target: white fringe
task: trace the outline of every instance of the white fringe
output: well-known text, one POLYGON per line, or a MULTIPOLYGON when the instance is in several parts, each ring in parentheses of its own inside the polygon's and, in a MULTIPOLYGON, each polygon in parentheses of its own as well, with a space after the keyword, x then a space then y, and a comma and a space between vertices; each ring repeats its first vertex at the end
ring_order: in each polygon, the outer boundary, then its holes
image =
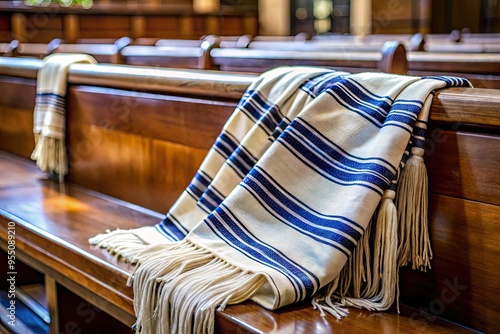
POLYGON ((423 271, 431 267, 430 261, 433 257, 430 241, 428 227, 428 180, 426 167, 422 156, 424 152, 421 148, 412 148, 413 154, 407 162, 399 180, 397 203, 400 226, 399 241, 399 257, 398 261, 400 266, 405 266, 411 261, 413 270, 419 269, 423 271))
POLYGON ((398 236, 397 231, 398 225, 396 208, 393 201, 395 195, 394 191, 386 190, 380 205, 376 221, 370 222, 363 236, 358 243, 354 251, 339 276, 330 283, 324 290, 313 297, 312 304, 315 309, 319 309, 322 316, 327 312, 339 319, 346 316, 348 312, 345 307, 353 307, 376 311, 383 311, 388 309, 396 300, 398 280, 397 249, 398 236), (375 234, 373 240, 373 257, 370 250, 371 224, 374 224, 375 234))
POLYGON ((214 333, 215 311, 217 304, 222 311, 226 305, 241 302, 251 297, 266 280, 262 274, 246 272, 226 262, 187 240, 154 246, 145 249, 138 257, 138 265, 133 275, 134 299, 134 306, 137 317, 136 327, 137 333, 198 333, 214 333))
POLYGON ((159 244, 168 242, 169 241, 152 226, 145 226, 140 228, 127 230, 118 229, 111 231, 107 229, 106 233, 99 234, 89 239, 89 243, 105 249, 110 253, 115 255, 117 259, 120 259, 126 262, 136 263, 138 259, 138 255, 153 244, 159 244))
POLYGON ((68 167, 66 147, 63 139, 59 139, 48 137, 42 134, 37 137, 37 142, 34 150, 31 156, 31 159, 36 160, 36 163, 40 170, 47 173, 53 173, 58 175, 60 184, 64 182, 64 176, 68 174, 68 167))
POLYGON ((346 297, 342 300, 346 306, 361 308, 374 311, 382 311, 386 310, 392 305, 396 298, 396 288, 398 284, 397 245, 398 240, 397 231, 398 222, 396 208, 393 201, 396 192, 390 190, 386 190, 382 199, 378 214, 374 240, 374 252, 372 274, 373 272, 371 289, 367 290, 365 295, 360 298, 346 297))

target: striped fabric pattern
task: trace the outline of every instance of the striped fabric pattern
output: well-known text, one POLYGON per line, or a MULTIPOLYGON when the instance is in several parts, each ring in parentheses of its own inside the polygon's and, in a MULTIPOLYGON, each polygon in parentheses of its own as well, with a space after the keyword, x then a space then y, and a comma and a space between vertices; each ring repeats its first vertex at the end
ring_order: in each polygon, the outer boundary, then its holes
POLYGON ((343 72, 329 72, 325 74, 325 70, 317 68, 297 68, 293 71, 287 68, 274 70, 272 75, 259 78, 245 93, 238 104, 235 111, 226 124, 210 150, 202 165, 187 188, 172 207, 162 222, 156 226, 157 231, 170 240, 181 240, 200 221, 221 204, 226 197, 249 172, 269 147, 305 106, 316 97, 308 90, 319 85, 325 85, 349 73, 343 72), (280 87, 276 82, 288 82, 287 87, 280 87))
MULTIPOLYGON (((263 73, 247 90, 191 182, 160 224, 129 231, 119 230, 97 236, 89 241, 139 264, 133 276, 138 333, 212 333, 215 306, 250 299, 266 308, 273 309, 308 299, 324 302, 323 306, 315 305, 340 318, 346 314, 327 302, 333 297, 345 264, 359 248, 369 223, 375 219, 375 213, 393 201, 401 173, 413 154, 423 154, 426 124, 434 90, 443 88, 470 85, 465 79, 446 77, 416 77, 377 73, 352 74, 311 67, 282 67, 263 73)), ((382 265, 374 264, 372 270, 374 280, 364 298, 335 295, 343 305, 382 310, 388 308, 396 296, 398 236, 392 218, 387 222, 382 218, 373 229, 386 230, 391 243, 380 248, 395 248, 390 257, 385 250, 374 250, 374 257, 384 256, 390 275, 381 277, 382 265)))
POLYGON ((66 122, 65 113, 65 98, 67 86, 67 77, 70 65, 76 63, 86 63, 95 64, 96 62, 94 58, 88 55, 80 54, 67 54, 61 53, 48 56, 44 59, 44 63, 37 75, 37 92, 34 111, 34 125, 33 129, 37 146, 36 146, 31 158, 36 161, 41 170, 45 172, 59 174, 61 179, 66 174, 68 169, 65 149, 65 126, 66 122), (49 139, 53 141, 51 144, 48 143, 49 139))
POLYGON ((423 146, 424 130, 416 125, 418 115, 427 97, 435 89, 457 86, 468 86, 468 81, 458 78, 436 77, 421 78, 377 73, 349 74, 338 72, 283 68, 269 72, 249 89, 241 100, 235 113, 224 129, 192 182, 157 229, 172 240, 180 240, 189 232, 187 239, 245 270, 266 273, 270 289, 275 293, 271 301, 268 295, 263 298, 258 292, 253 299, 271 309, 306 299, 337 276, 359 240, 386 190, 395 188, 399 168, 403 166, 412 145, 423 146), (268 91, 271 83, 273 88, 287 86, 291 76, 295 77, 300 70, 311 74, 293 89, 294 93, 281 100, 268 91), (197 210, 199 221, 192 223, 190 212, 197 210), (246 136, 241 135, 233 129, 243 129, 246 136))

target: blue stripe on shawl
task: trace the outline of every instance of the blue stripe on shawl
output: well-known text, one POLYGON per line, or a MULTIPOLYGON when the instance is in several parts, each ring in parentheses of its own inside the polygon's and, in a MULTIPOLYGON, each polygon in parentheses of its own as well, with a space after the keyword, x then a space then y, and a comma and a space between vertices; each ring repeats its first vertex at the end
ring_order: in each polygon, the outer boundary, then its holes
POLYGON ((316 97, 325 91, 329 89, 338 81, 343 79, 343 75, 339 73, 334 72, 328 73, 320 75, 311 79, 308 79, 305 83, 300 86, 300 88, 314 98, 316 97))
POLYGON ((312 295, 319 286, 319 279, 310 271, 295 262, 279 250, 272 246, 260 240, 247 229, 234 215, 227 206, 222 204, 203 221, 223 240, 228 244, 248 257, 256 261, 280 272, 296 284, 298 288, 298 293, 296 293, 296 301, 301 300, 312 295))
POLYGON ((271 135, 277 125, 283 119, 283 115, 277 106, 271 103, 258 91, 248 91, 239 103, 238 108, 242 111, 269 135, 271 135))
POLYGON ((286 193, 279 189, 267 180, 265 176, 254 169, 245 179, 241 185, 244 188, 261 204, 263 208, 280 221, 294 229, 300 233, 326 245, 333 247, 345 254, 348 257, 355 247, 358 239, 361 237, 361 233, 342 221, 343 216, 328 216, 313 212, 311 212, 309 207, 292 196, 296 201, 291 200, 286 193), (356 241, 351 240, 345 236, 331 229, 335 229, 348 235, 356 241), (290 211, 294 212, 296 215, 292 214, 290 211))
POLYGON ((299 125, 306 127, 310 129, 313 129, 316 136, 321 139, 321 141, 329 145, 334 147, 343 154, 348 157, 359 160, 363 161, 374 160, 380 161, 384 163, 392 168, 392 172, 394 175, 397 171, 396 167, 391 164, 390 162, 385 159, 378 157, 371 157, 365 158, 361 157, 357 157, 349 153, 333 142, 333 141, 317 130, 311 124, 301 117, 300 116, 293 120, 297 123, 293 126, 297 127, 299 125))
POLYGON ((240 145, 235 150, 228 159, 227 163, 232 166, 240 177, 242 178, 252 169, 255 164, 257 160, 246 148, 240 145))
POLYGON ((459 77, 441 76, 423 76, 422 79, 427 79, 444 81, 446 84, 446 88, 458 86, 465 87, 471 87, 470 83, 467 79, 459 77))
POLYGON ((184 239, 188 231, 181 225, 173 215, 169 213, 159 224, 155 225, 156 230, 169 239, 174 241, 178 241, 184 239))
MULTIPOLYGON (((308 145, 301 142, 292 136, 287 129, 277 141, 290 151, 294 155, 305 164, 327 179, 333 182, 341 185, 350 186, 356 185, 368 188, 381 195, 384 189, 386 189, 390 181, 387 179, 367 171, 359 170, 355 171, 353 170, 349 171, 343 170, 335 164, 335 161, 326 161, 322 159, 319 159, 316 153, 321 153, 308 145)), ((294 124, 295 120, 291 125, 292 126, 294 124)))
MULTIPOLYGON (((312 125, 305 122, 302 118, 298 117, 289 127, 289 132, 284 134, 288 136, 290 132, 297 134, 305 144, 318 153, 327 159, 332 163, 344 165, 342 167, 348 170, 358 172, 362 170, 366 172, 373 172, 389 180, 394 177, 394 172, 388 168, 381 164, 372 161, 381 159, 375 158, 362 158, 349 154, 338 145, 327 139, 322 136, 319 131, 315 129, 312 125), (372 160, 369 162, 364 162, 368 160, 372 160)), ((392 167, 395 169, 391 164, 388 164, 392 167)))
POLYGON ((226 159, 232 154, 237 147, 238 146, 238 142, 237 142, 232 138, 224 131, 218 136, 213 146, 216 151, 217 151, 226 159))
POLYGON ((199 169, 191 182, 188 186, 186 190, 188 190, 193 194, 195 199, 198 200, 203 193, 211 182, 211 178, 205 173, 199 169))
POLYGON ((413 135, 425 138, 426 133, 426 129, 423 128, 418 126, 415 126, 413 130, 413 135))

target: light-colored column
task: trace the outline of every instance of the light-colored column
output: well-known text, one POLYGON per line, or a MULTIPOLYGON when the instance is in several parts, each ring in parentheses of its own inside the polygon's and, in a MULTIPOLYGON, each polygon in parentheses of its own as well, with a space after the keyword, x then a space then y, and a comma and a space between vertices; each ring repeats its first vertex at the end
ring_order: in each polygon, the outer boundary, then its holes
POLYGON ((350 6, 351 10, 350 27, 350 33, 353 35, 361 35, 363 36, 371 34, 372 14, 372 0, 351 0, 351 4, 350 6))
POLYGON ((218 11, 219 9, 219 1, 217 0, 193 0, 193 8, 195 12, 200 13, 214 13, 218 11))
POLYGON ((259 0, 259 35, 290 35, 290 0, 259 0))

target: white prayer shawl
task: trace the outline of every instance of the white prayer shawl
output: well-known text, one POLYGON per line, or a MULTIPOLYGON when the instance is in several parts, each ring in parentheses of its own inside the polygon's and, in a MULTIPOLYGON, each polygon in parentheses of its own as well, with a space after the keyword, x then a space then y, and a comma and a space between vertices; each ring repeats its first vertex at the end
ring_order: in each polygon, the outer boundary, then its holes
POLYGON ((67 54, 61 53, 48 56, 44 59, 44 63, 37 76, 37 92, 34 113, 34 130, 36 146, 32 154, 31 158, 37 162, 37 166, 44 172, 57 174, 61 183, 68 170, 68 166, 65 142, 65 98, 67 86, 67 77, 70 65, 76 63, 96 63, 95 59, 89 55, 81 54, 67 54))
MULTIPOLYGON (((397 217, 393 201, 399 175, 406 162, 422 172, 422 161, 424 132, 434 89, 455 86, 469 86, 468 82, 460 78, 440 77, 423 78, 377 73, 350 74, 315 68, 278 68, 262 75, 249 87, 192 181, 162 222, 156 226, 127 231, 119 230, 97 236, 89 241, 138 263, 133 279, 138 333, 213 333, 215 307, 251 299, 270 310, 311 298, 314 306, 339 318, 346 315, 344 305, 380 310, 388 309, 396 297, 397 267, 412 261, 415 268, 428 268, 431 255, 425 215, 403 212, 397 217)), ((419 184, 419 194, 398 194, 398 205, 411 207, 407 200, 421 201, 424 181, 407 180, 402 175, 405 190, 419 184)))

